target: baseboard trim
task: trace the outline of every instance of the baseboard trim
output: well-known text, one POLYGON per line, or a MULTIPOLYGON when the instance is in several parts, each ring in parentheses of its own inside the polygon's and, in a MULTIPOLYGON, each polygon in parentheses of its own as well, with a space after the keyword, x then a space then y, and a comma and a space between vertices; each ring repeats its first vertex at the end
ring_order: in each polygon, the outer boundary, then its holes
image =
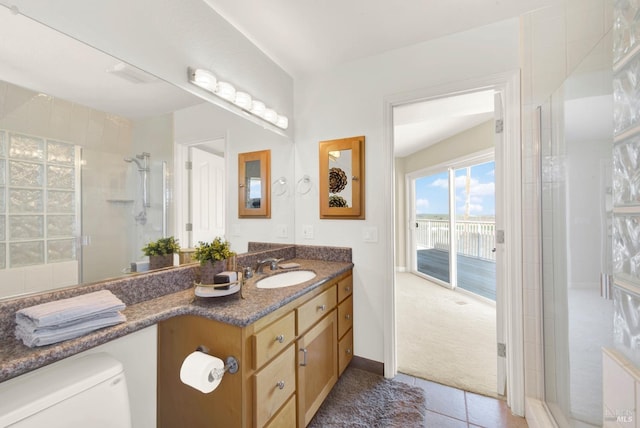
POLYGON ((370 372, 384 377, 384 363, 368 359, 362 357, 354 356, 350 362, 349 366, 355 368, 370 372))
POLYGON ((531 397, 525 397, 525 418, 529 428, 558 428, 558 426, 553 418, 549 414, 546 407, 542 401, 531 397))

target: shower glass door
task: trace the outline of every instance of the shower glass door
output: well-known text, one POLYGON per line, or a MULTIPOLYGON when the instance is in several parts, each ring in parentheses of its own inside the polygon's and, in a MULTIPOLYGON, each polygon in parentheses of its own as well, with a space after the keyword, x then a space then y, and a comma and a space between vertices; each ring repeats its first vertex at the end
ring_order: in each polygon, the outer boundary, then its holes
POLYGON ((540 109, 540 156, 542 188, 542 235, 545 402, 560 427, 602 426, 602 376, 601 347, 611 347, 613 334, 613 303, 600 296, 601 284, 606 284, 611 273, 611 232, 612 222, 611 175, 613 134, 612 123, 612 103, 610 41, 604 41, 565 82, 540 109))

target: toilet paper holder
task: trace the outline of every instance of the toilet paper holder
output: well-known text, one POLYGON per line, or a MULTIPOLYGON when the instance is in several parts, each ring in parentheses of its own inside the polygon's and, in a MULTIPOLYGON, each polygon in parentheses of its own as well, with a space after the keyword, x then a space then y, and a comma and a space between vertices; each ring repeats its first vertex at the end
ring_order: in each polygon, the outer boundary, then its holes
MULTIPOLYGON (((222 370, 214 369, 209 375, 209 381, 213 381, 215 379, 219 379, 227 372, 231 374, 237 373, 239 369, 239 363, 236 357, 232 356, 228 356, 225 361, 224 367, 222 370)), ((199 345, 195 350, 206 354, 210 354, 208 348, 203 345, 199 345)))

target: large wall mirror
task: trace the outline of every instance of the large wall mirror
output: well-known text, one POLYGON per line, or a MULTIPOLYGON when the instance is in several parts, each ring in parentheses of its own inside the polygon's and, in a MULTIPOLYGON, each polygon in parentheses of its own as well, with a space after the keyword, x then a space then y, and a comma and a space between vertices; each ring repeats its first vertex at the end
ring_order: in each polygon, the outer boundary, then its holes
MULTIPOLYGON (((228 112, 147 73, 26 17, 0 7, 0 114, 0 299, 131 274, 132 263, 146 260, 140 249, 147 243, 163 236, 180 236, 182 247, 193 244, 190 234, 185 232, 194 209, 183 202, 189 199, 202 201, 198 213, 204 215, 202 224, 208 223, 214 210, 219 228, 203 232, 203 237, 226 236, 236 252, 245 252, 249 240, 292 242, 292 237, 284 236, 274 239, 263 231, 255 233, 251 227, 237 228, 229 219, 237 218, 235 192, 226 192, 225 188, 235 188, 237 153, 259 149, 266 143, 272 151, 278 174, 290 177, 293 173, 293 146, 290 141, 228 112), (182 153, 206 153, 213 156, 221 170, 217 187, 222 192, 213 198, 210 192, 192 193, 182 153)), ((277 206, 275 221, 293 231, 293 212, 277 206)), ((195 154, 193 168, 200 168, 204 156, 195 154)))

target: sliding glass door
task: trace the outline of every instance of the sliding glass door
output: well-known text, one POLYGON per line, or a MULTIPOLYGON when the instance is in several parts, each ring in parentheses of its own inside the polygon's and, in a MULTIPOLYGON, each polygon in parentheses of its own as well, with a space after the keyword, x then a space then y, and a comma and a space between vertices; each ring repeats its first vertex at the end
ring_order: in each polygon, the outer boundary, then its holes
POLYGON ((480 296, 496 301, 495 231, 495 164, 490 154, 469 161, 448 166, 416 176, 412 180, 412 215, 413 231, 412 236, 413 272, 452 289, 458 287, 480 296))
POLYGON ((445 171, 434 174, 420 177, 414 181, 415 193, 414 205, 415 225, 413 244, 416 263, 415 269, 417 273, 424 275, 443 285, 450 285, 450 260, 449 256, 450 236, 449 184, 449 172, 445 171))

